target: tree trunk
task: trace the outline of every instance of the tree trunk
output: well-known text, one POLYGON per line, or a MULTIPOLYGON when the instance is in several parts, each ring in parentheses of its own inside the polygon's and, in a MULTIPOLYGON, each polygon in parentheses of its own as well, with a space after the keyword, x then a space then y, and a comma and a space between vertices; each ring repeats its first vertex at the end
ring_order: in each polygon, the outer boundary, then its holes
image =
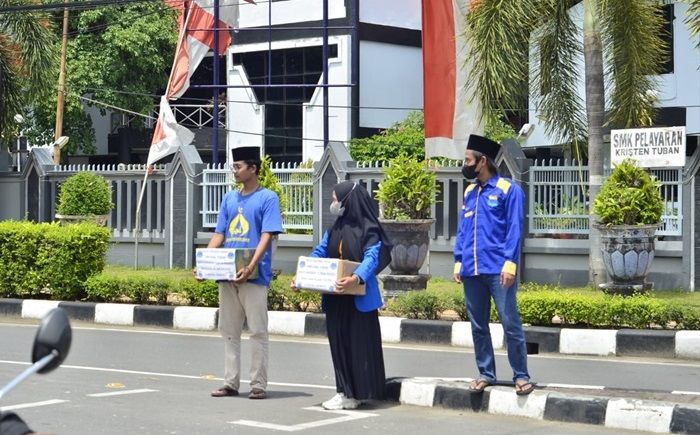
MULTIPOLYGON (((588 123, 589 191, 589 203, 592 207, 593 202, 599 191, 603 180, 604 163, 604 148, 602 127, 604 123, 605 113, 604 77, 601 35, 598 23, 596 0, 584 0, 584 43, 586 110, 588 123)), ((606 273, 602 257, 600 232, 595 228, 594 224, 597 219, 591 214, 590 221, 589 244, 590 248, 589 259, 589 282, 596 286, 606 281, 606 273)))

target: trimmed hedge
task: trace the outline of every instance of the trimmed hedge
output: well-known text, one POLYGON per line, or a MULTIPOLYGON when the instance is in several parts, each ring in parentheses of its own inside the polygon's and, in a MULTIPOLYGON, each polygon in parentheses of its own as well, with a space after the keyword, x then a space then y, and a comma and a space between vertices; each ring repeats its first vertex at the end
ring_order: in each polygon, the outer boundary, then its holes
POLYGON ((88 222, 65 226, 60 226, 55 223, 45 223, 37 224, 29 222, 3 221, 0 226, 0 296, 5 297, 31 298, 44 297, 47 293, 53 300, 79 300, 85 296, 85 281, 91 276, 102 271, 105 265, 105 256, 110 238, 109 230, 88 222))
MULTIPOLYGON (((518 294, 518 305, 523 323, 538 326, 550 326, 554 325, 602 328, 641 328, 700 329, 700 313, 688 307, 643 295, 629 297, 611 296, 600 293, 575 293, 558 291, 551 287, 544 286, 544 290, 531 290, 534 286, 525 287, 518 294)), ((389 302, 388 309, 395 314, 409 318, 436 319, 446 310, 453 310, 461 320, 468 320, 462 292, 457 290, 440 291, 436 290, 428 290, 421 292, 413 292, 402 295, 389 302)), ((498 321, 497 311, 492 303, 491 312, 491 321, 498 321)))
MULTIPOLYGON (((146 277, 141 270, 135 276, 131 277, 118 276, 105 273, 89 278, 86 283, 86 299, 95 302, 127 302, 143 304, 155 303, 162 304, 168 303, 169 296, 179 297, 180 301, 195 306, 218 307, 218 284, 214 281, 198 281, 193 278, 179 279, 169 279, 162 277, 146 277)), ((280 277, 272 281, 268 294, 268 309, 278 311, 320 311, 320 294, 308 292, 293 292, 289 286, 290 282, 290 277, 280 277)))

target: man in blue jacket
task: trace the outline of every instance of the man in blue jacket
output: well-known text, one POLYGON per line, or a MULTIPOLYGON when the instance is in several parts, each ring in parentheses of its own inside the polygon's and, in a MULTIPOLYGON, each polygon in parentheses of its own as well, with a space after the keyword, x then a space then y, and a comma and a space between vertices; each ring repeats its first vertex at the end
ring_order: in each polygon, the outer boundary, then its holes
POLYGON ((499 176, 495 161, 501 145, 483 137, 471 134, 465 153, 465 160, 462 170, 464 177, 471 181, 465 191, 454 250, 455 263, 453 280, 463 283, 467 308, 470 319, 476 360, 480 375, 469 385, 472 392, 481 392, 496 381, 495 359, 489 327, 491 297, 494 301, 505 333, 508 357, 512 369, 516 393, 520 395, 529 394, 535 387, 528 374, 526 343, 516 301, 517 284, 516 279, 522 233, 524 193, 522 189, 510 179, 499 176))

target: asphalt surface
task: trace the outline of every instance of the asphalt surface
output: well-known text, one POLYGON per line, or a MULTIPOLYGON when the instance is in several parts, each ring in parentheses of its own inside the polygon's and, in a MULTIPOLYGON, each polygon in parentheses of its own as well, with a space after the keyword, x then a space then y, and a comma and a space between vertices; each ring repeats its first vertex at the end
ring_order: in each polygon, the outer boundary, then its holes
MULTIPOLYGON (((14 408, 37 430, 63 434, 109 434, 140 433, 199 434, 234 433, 272 434, 282 432, 321 433, 375 433, 400 434, 439 430, 443 433, 526 434, 540 432, 582 434, 626 432, 594 426, 555 423, 518 418, 380 403, 373 403, 357 412, 337 413, 318 410, 320 403, 334 394, 334 381, 329 351, 325 339, 274 337, 270 347, 269 398, 261 402, 246 399, 247 383, 241 385, 243 396, 235 398, 210 398, 208 392, 221 384, 223 345, 217 333, 193 333, 137 328, 112 329, 74 323, 73 342, 70 354, 62 367, 47 375, 36 375, 5 397, 0 406, 14 408)), ((614 388, 700 391, 700 364, 676 361, 545 356, 532 356, 529 361, 531 374, 537 382, 604 386, 614 388)), ((387 376, 460 378, 473 377, 476 371, 472 352, 445 347, 397 346, 384 345, 387 376)), ((0 381, 3 385, 27 367, 37 322, 9 320, 0 325, 0 381)), ((505 354, 497 356, 499 377, 508 382, 510 375, 505 354)), ((243 341, 243 378, 247 379, 248 345, 243 341)))

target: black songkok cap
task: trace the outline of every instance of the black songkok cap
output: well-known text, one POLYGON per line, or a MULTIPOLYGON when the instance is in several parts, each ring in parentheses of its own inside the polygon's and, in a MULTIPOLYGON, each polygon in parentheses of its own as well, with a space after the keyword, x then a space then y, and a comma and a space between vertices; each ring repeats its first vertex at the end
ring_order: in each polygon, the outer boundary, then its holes
POLYGON ((469 137, 466 149, 476 151, 481 153, 489 157, 493 160, 495 160, 500 150, 501 146, 497 143, 489 139, 472 133, 469 137))
POLYGON ((250 146, 246 147, 240 147, 231 149, 232 155, 232 161, 258 160, 261 160, 260 154, 261 148, 259 147, 250 146))

